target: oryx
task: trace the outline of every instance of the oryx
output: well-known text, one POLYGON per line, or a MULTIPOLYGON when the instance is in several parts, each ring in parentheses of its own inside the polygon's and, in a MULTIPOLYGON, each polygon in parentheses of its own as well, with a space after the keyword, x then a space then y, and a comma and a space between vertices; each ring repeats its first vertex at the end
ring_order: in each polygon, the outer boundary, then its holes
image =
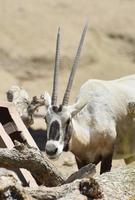
POLYGON ((71 72, 63 100, 61 105, 57 106, 58 86, 59 65, 60 59, 60 28, 57 35, 55 63, 53 85, 52 99, 47 92, 42 96, 46 104, 46 110, 45 121, 47 125, 47 141, 45 149, 47 154, 49 158, 56 158, 64 151, 70 150, 75 156, 79 168, 91 162, 96 164, 101 161, 101 173, 108 171, 111 169, 112 158, 117 136, 117 126, 121 131, 121 122, 125 120, 129 121, 128 110, 127 108, 130 101, 135 101, 135 75, 128 76, 118 79, 110 81, 97 80, 93 79, 86 82, 81 86, 79 93, 74 104, 72 105, 68 105, 69 98, 72 84, 78 62, 82 46, 87 28, 87 24, 83 30, 77 53, 74 60, 71 72))

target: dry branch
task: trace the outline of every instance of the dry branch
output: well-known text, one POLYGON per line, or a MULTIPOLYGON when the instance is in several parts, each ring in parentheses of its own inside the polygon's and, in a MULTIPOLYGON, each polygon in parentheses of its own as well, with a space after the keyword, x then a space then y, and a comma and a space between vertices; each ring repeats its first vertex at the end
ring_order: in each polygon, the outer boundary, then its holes
MULTIPOLYGON (((36 189, 27 188, 27 191, 29 191, 29 194, 36 199, 41 200, 45 199, 46 200, 47 198, 51 200, 54 199, 81 199, 80 193, 86 196, 90 199, 96 199, 101 200, 99 199, 106 200, 130 200, 133 198, 131 197, 135 195, 135 162, 125 167, 124 167, 116 169, 111 172, 106 173, 95 178, 95 180, 91 178, 92 179, 87 179, 77 180, 69 184, 66 184, 59 187, 51 188, 40 187, 36 189)), ((85 199, 85 197, 82 198, 85 199)))
POLYGON ((49 188, 44 186, 40 186, 35 188, 23 188, 18 180, 14 177, 13 173, 6 170, 8 172, 4 172, 6 171, 0 173, 0 198, 1 200, 14 199, 16 196, 16 199, 23 200, 33 200, 31 199, 38 200, 55 200, 59 199, 68 200, 75 200, 73 199, 81 200, 85 200, 89 199, 86 197, 90 197, 94 198, 102 196, 101 195, 98 184, 92 179, 88 180, 89 179, 77 180, 69 184, 61 185, 63 186, 49 188), (93 188, 92 190, 90 189, 93 188))
MULTIPOLYGON (((11 199, 13 199, 13 195, 19 196, 22 200, 28 199, 41 200, 58 200, 56 199, 63 200, 72 200, 76 199, 77 200, 93 199, 112 200, 125 200, 132 199, 131 197, 135 195, 135 162, 127 166, 117 169, 116 169, 111 172, 106 173, 96 177, 94 180, 93 178, 87 179, 82 179, 76 180, 70 183, 55 187, 47 188, 49 187, 44 186, 40 186, 36 188, 23 188, 18 181, 13 179, 12 175, 7 174, 7 173, 2 176, 0 172, 0 199, 5 200, 7 199, 2 197, 8 195, 12 197, 11 199)), ((13 152, 14 153, 15 149, 13 152)))
POLYGON ((25 144, 21 144, 18 142, 16 142, 16 146, 13 149, 9 150, 4 148, 4 149, 0 148, 0 167, 3 167, 11 169, 12 168, 24 168, 30 171, 36 179, 38 182, 40 184, 48 186, 56 186, 60 185, 64 183, 68 183, 72 182, 77 179, 92 177, 95 173, 95 165, 91 164, 89 164, 78 171, 74 173, 66 180, 61 174, 50 162, 50 160, 42 154, 39 150, 34 147, 31 147, 25 144))
POLYGON ((3 195, 17 193, 17 195, 22 195, 27 196, 24 198, 20 197, 27 200, 29 196, 33 199, 40 200, 54 200, 60 199, 69 200, 75 199, 79 200, 89 199, 116 200, 128 200, 131 196, 135 195, 135 162, 127 166, 120 168, 116 169, 111 172, 106 173, 96 177, 95 179, 92 178, 86 179, 83 177, 89 176, 91 177, 95 171, 94 165, 90 164, 75 173, 66 180, 62 177, 58 171, 50 162, 47 158, 43 156, 41 152, 35 148, 22 144, 18 144, 11 150, 5 149, 0 149, 0 166, 8 168, 18 168, 23 167, 31 171, 39 182, 44 184, 45 186, 40 186, 36 188, 23 188, 22 186, 18 186, 14 180, 11 180, 11 176, 5 175, 6 178, 2 178, 0 173, 0 195, 3 195), (58 186, 49 188, 47 186, 58 186), (74 180, 77 178, 78 180, 74 180))
POLYGON ((11 200, 15 199, 24 200, 31 200, 33 199, 25 190, 21 185, 14 173, 10 171, 6 170, 0 169, 0 200, 11 200))
POLYGON ((43 106, 45 103, 43 99, 41 98, 39 99, 35 96, 34 96, 31 101, 30 98, 26 90, 18 86, 12 86, 7 92, 7 99, 9 102, 13 102, 16 107, 17 110, 22 120, 26 126, 26 127, 30 127, 34 122, 33 116, 34 118, 35 111, 37 111, 39 107, 43 106))
POLYGON ((80 170, 74 173, 70 176, 68 178, 64 183, 70 183, 77 179, 90 178, 92 178, 96 172, 95 165, 91 163, 85 166, 80 169, 78 169, 80 170))
POLYGON ((68 200, 86 200, 89 198, 97 198, 102 196, 100 191, 99 186, 95 181, 94 179, 84 179, 80 180, 77 180, 71 183, 60 186, 59 187, 47 188, 43 186, 40 187, 35 189, 33 188, 26 188, 26 189, 28 192, 34 199, 39 200, 55 200, 59 199, 68 200))
POLYGON ((65 179, 63 178, 61 174, 52 164, 39 150, 34 147, 26 146, 28 145, 21 144, 17 142, 17 144, 14 149, 9 150, 4 148, 0 148, 0 167, 3 167, 11 169, 12 168, 24 168, 32 172, 32 173, 36 179, 39 183, 47 186, 55 186, 59 185, 63 183, 65 179))
MULTIPOLYGON (((116 169, 111 172, 106 173, 98 176, 94 179, 93 178, 87 179, 77 180, 71 183, 63 185, 59 187, 51 188, 40 187, 36 189, 27 188, 27 191, 29 191, 29 194, 36 199, 41 200, 46 199, 48 198, 43 198, 43 194, 44 195, 52 200, 53 199, 81 199, 80 195, 79 197, 79 192, 90 199, 96 199, 101 200, 99 199, 106 200, 130 200, 133 198, 131 197, 135 195, 135 162, 125 167, 124 167, 116 169)), ((85 197, 82 198, 85 199, 85 197)))

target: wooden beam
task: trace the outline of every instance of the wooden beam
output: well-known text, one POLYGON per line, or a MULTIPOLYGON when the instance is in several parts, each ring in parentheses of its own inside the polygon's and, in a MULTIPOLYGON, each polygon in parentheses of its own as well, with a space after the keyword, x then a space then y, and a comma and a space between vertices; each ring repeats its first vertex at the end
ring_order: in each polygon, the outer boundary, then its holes
MULTIPOLYGON (((16 172, 18 171, 17 175, 22 177, 19 177, 23 180, 24 177, 25 180, 24 181, 26 181, 24 184, 28 183, 26 184, 30 186, 36 187, 38 186, 35 180, 29 171, 25 169, 21 168, 16 171, 16 172)), ((2 143, 3 141, 3 147, 5 143, 5 148, 8 148, 10 151, 14 146, 14 145, 11 139, 7 133, 5 131, 1 123, 0 124, 0 136, 2 143)))

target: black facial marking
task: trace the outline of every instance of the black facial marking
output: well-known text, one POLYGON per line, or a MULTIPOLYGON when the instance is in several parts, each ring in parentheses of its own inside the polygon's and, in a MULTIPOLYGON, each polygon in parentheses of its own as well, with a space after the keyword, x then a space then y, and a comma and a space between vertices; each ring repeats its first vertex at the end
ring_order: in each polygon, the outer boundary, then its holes
POLYGON ((56 113, 58 112, 58 107, 56 106, 52 106, 52 110, 56 113))
POLYGON ((70 124, 70 118, 67 122, 66 128, 65 131, 64 144, 64 149, 62 150, 67 151, 68 151, 69 147, 68 148, 69 141, 71 137, 71 132, 69 124, 70 124))
POLYGON ((52 140, 59 140, 60 134, 60 126, 57 120, 53 121, 50 127, 49 135, 49 139, 52 140))
POLYGON ((62 105, 60 105, 58 109, 58 112, 61 112, 62 110, 62 105))
POLYGON ((52 110, 56 113, 63 111, 62 110, 62 105, 58 106, 60 107, 54 106, 52 106, 52 110))

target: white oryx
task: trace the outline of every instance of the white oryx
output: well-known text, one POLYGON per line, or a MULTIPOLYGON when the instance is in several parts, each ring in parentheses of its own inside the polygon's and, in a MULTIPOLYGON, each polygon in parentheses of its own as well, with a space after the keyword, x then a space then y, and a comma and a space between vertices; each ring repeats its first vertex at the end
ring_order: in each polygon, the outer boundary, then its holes
POLYGON ((64 150, 69 150, 74 154, 79 168, 91 162, 96 164, 101 161, 101 173, 111 170, 112 158, 117 135, 117 126, 124 120, 129 120, 128 111, 128 103, 135 100, 135 75, 128 76, 118 79, 110 81, 97 80, 93 79, 86 82, 81 86, 80 91, 76 99, 76 102, 72 105, 68 105, 69 97, 73 80, 80 55, 81 50, 87 28, 87 24, 84 28, 79 45, 72 68, 67 87, 64 96, 62 104, 58 106, 57 104, 58 88, 59 60, 60 55, 59 51, 60 35, 60 29, 58 32, 57 36, 56 55, 55 60, 54 79, 53 86, 52 99, 47 92, 43 97, 46 104, 46 110, 47 108, 45 119, 47 126, 47 141, 45 149, 47 154, 49 158, 55 158, 59 156, 64 150))

